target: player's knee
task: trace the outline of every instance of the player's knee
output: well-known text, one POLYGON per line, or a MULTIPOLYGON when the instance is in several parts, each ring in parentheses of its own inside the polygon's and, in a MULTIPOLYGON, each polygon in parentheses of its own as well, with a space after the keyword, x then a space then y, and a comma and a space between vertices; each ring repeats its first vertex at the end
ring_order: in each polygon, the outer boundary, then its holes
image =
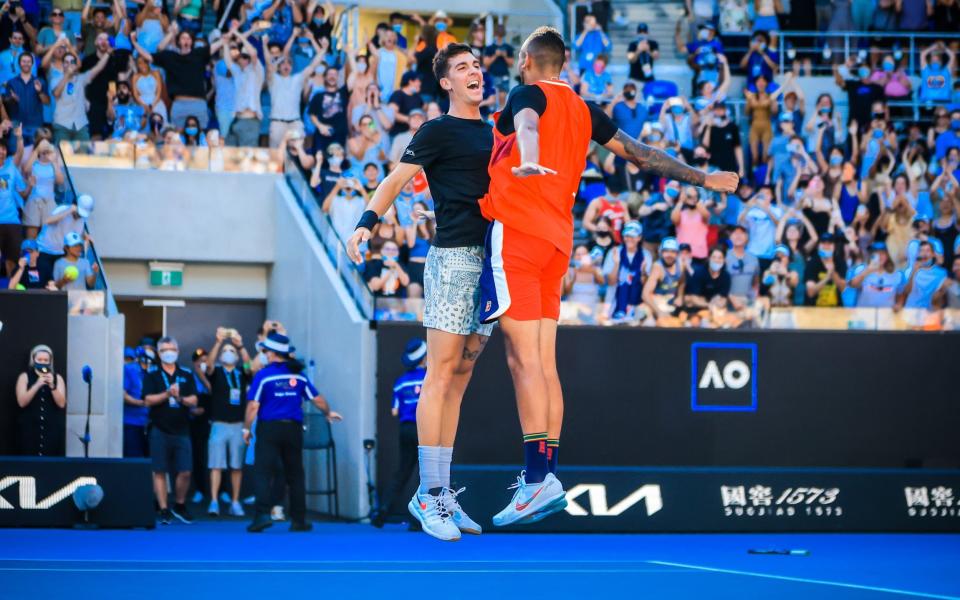
POLYGON ((451 387, 456 368, 456 363, 449 363, 445 361, 436 366, 431 365, 431 368, 427 370, 427 373, 425 378, 424 387, 437 393, 443 398, 451 387))
POLYGON ((508 367, 514 375, 525 375, 530 373, 542 371, 542 367, 538 353, 534 352, 525 353, 521 352, 509 352, 507 356, 508 367))

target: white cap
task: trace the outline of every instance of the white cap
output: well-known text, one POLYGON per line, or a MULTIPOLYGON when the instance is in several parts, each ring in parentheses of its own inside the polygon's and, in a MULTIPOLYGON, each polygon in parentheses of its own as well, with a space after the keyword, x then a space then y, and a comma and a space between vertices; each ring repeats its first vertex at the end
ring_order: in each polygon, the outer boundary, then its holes
POLYGON ((77 199, 78 215, 83 218, 88 218, 93 209, 94 205, 94 199, 88 194, 81 194, 77 199))

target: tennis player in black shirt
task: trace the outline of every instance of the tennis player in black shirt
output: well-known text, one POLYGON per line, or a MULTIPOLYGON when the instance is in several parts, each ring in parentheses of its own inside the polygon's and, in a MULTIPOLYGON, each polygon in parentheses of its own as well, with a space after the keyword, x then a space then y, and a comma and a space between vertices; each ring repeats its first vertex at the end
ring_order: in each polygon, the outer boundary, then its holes
POLYGON ((463 512, 450 485, 450 466, 462 399, 477 359, 493 328, 479 322, 479 280, 483 258, 483 245, 488 223, 481 214, 478 201, 487 191, 489 183, 488 166, 493 145, 492 127, 481 118, 479 105, 483 99, 483 76, 479 61, 466 44, 453 43, 438 52, 433 61, 434 75, 450 98, 450 112, 420 126, 395 169, 381 182, 346 247, 353 261, 361 263, 359 245, 370 239, 373 230, 404 187, 423 168, 435 204, 436 234, 427 257, 424 276, 425 305, 423 322, 427 330, 427 370, 417 410, 420 486, 407 507, 429 535, 445 541, 459 540, 461 532, 480 534, 482 528, 463 512))

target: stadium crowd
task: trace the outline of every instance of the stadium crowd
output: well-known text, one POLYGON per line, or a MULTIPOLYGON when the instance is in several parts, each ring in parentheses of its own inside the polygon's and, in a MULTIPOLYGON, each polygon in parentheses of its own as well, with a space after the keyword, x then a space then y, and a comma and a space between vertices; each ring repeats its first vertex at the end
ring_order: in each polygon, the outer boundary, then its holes
MULTIPOLYGON (((688 64, 693 93, 684 96, 674 82, 656 78, 661 45, 641 22, 627 50, 626 82, 615 86, 607 2, 597 2, 580 17, 562 77, 586 99, 600 104, 626 133, 701 168, 737 171, 743 182, 736 194, 715 194, 648 176, 613 156, 596 151, 587 156, 577 207, 579 234, 564 292, 578 306, 600 305, 618 321, 731 327, 756 322, 768 307, 801 305, 931 308, 960 306, 957 215, 960 210, 960 80, 957 76, 958 1, 893 0, 838 2, 689 0, 673 41, 688 64), (776 38, 791 31, 867 32, 849 53, 828 35, 780 44, 776 38), (835 81, 810 104, 799 79, 825 66, 835 81), (905 30, 955 34, 918 38, 914 54, 884 33, 905 30), (907 119, 903 100, 917 100, 922 119, 907 119)), ((437 50, 456 40, 472 45, 485 71, 483 116, 490 119, 515 84, 518 34, 510 38, 503 19, 488 29, 486 15, 456 24, 442 9, 430 15, 394 13, 355 41, 340 33, 338 6, 313 0, 119 2, 104 6, 56 0, 47 14, 10 1, 0 6, 0 73, 6 73, 0 128, 7 142, 0 151, 0 247, 8 287, 92 287, 97 267, 82 256, 90 240, 82 224, 93 205, 59 206, 65 177, 54 144, 102 140, 173 147, 263 146, 281 152, 290 168, 302 169, 339 237, 346 240, 369 198, 421 125, 444 112, 447 103, 430 68, 437 50)), ((362 276, 378 298, 422 297, 424 260, 435 230, 429 186, 422 173, 403 192, 372 238, 362 276)))

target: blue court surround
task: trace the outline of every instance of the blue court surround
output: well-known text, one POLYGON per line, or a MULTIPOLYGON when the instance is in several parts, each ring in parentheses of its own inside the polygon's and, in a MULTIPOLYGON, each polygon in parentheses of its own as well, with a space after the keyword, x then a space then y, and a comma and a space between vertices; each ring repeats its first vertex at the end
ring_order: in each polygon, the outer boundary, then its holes
POLYGON ((0 530, 0 598, 186 599, 191 598, 460 598, 523 597, 564 598, 732 598, 960 598, 960 535, 938 534, 487 534, 446 544, 396 525, 377 530, 365 525, 318 523, 310 534, 290 534, 283 523, 258 536, 244 532, 245 521, 225 520, 170 525, 149 531, 0 530), (747 549, 808 549, 809 556, 749 555, 747 549))

